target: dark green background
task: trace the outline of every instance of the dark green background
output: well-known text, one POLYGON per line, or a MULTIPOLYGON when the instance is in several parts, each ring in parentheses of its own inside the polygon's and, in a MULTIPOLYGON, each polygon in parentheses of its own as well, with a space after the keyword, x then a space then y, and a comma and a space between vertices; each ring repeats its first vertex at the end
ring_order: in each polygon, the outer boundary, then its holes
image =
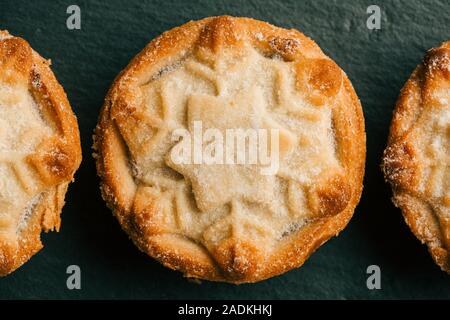
POLYGON ((34 1, 0 0, 0 28, 27 39, 42 56, 52 59, 54 72, 66 91, 80 125, 84 158, 75 183, 69 187, 61 232, 43 235, 45 248, 16 272, 0 280, 0 298, 164 298, 236 298, 313 299, 320 298, 343 299, 366 298, 450 298, 450 278, 433 263, 425 248, 409 231, 399 211, 390 202, 390 188, 384 183, 379 167, 380 157, 385 146, 392 110, 400 89, 426 50, 449 38, 450 1, 303 1, 299 0, 285 1, 162 1, 34 1), (349 75, 361 100, 365 115, 367 135, 367 159, 365 185, 362 199, 350 224, 341 234, 324 245, 301 268, 257 284, 235 285, 205 282, 198 284, 187 281, 178 273, 167 269, 137 250, 121 229, 101 199, 93 160, 91 154, 92 134, 103 99, 114 77, 147 42, 164 31, 192 19, 221 14, 248 16, 288 28, 296 28, 313 38, 349 75), (366 28, 366 6, 376 3, 382 8, 382 30, 371 31, 366 28), (82 290, 69 291, 66 287, 66 267, 72 264, 80 265, 82 272, 82 290), (73 3, 80 5, 82 17, 81 30, 70 31, 66 27, 66 8, 73 3), (380 265, 382 275, 382 289, 370 291, 366 286, 366 267, 372 264, 380 265))

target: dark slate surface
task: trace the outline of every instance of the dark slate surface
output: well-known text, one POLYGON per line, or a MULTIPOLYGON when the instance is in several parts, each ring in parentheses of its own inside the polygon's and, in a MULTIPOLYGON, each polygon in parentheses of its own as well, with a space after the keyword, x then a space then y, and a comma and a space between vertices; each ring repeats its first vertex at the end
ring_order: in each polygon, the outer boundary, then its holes
POLYGON ((53 70, 64 87, 79 121, 85 158, 68 193, 61 232, 44 235, 45 248, 15 273, 0 280, 0 298, 205 298, 344 299, 367 298, 450 298, 450 277, 436 267, 424 247, 411 234, 397 209, 390 202, 390 190, 383 181, 379 168, 380 157, 385 144, 392 110, 400 89, 427 49, 449 38, 450 1, 324 1, 255 1, 133 1, 34 1, 0 0, 0 28, 27 39, 36 50, 53 61, 53 70), (190 20, 219 14, 227 14, 252 17, 288 28, 297 28, 314 39, 347 73, 354 85, 364 108, 367 133, 367 162, 364 193, 353 219, 340 236, 329 241, 314 254, 302 268, 260 283, 239 286, 204 282, 200 285, 186 281, 180 274, 167 269, 137 250, 122 231, 101 199, 90 147, 92 142, 91 136, 105 94, 114 77, 147 42, 162 32, 190 20), (382 30, 370 32, 366 27, 366 7, 375 2, 382 8, 382 30), (82 30, 70 32, 66 27, 66 8, 75 2, 82 9, 82 30), (369 291, 366 286, 366 267, 372 264, 380 265, 382 275, 382 290, 369 291), (66 288, 66 267, 72 264, 80 265, 82 272, 82 289, 71 291, 66 288))

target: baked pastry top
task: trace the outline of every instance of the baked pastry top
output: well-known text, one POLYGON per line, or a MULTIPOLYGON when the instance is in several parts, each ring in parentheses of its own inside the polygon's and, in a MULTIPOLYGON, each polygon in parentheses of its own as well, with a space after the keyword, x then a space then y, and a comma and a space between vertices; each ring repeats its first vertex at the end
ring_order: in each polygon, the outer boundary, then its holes
POLYGON ((63 89, 58 83, 49 67, 50 63, 38 55, 25 40, 12 36, 6 31, 0 31, 0 275, 8 274, 20 266, 42 247, 40 236, 41 231, 58 230, 60 225, 60 212, 64 202, 64 196, 68 185, 81 160, 81 151, 77 123, 63 89))
POLYGON ((423 61, 415 70, 401 91, 393 116, 388 144, 384 154, 383 168, 386 179, 391 183, 393 190, 393 201, 401 210, 408 225, 420 241, 426 243, 435 262, 445 271, 450 272, 450 41, 443 43, 440 47, 429 50, 423 61))
POLYGON ((343 229, 351 217, 360 197, 365 157, 365 136, 363 116, 359 101, 345 73, 311 40, 298 31, 279 28, 253 19, 221 16, 188 23, 164 33, 149 44, 116 79, 106 98, 95 134, 94 148, 103 196, 125 230, 140 249, 169 267, 181 271, 190 277, 238 283, 258 281, 284 272, 301 265, 316 248, 343 229), (279 136, 269 139, 268 145, 279 145, 279 167, 271 173, 262 174, 262 169, 268 169, 261 162, 233 164, 196 161, 176 161, 173 155, 185 138, 173 137, 177 129, 193 135, 196 123, 201 123, 203 130, 213 129, 225 136, 228 129, 278 129, 279 136))

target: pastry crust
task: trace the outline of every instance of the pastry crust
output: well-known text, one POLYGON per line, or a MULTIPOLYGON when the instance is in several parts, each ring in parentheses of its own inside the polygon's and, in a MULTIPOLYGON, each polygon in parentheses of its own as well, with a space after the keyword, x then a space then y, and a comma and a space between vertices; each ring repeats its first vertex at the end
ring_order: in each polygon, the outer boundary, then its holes
POLYGON ((21 38, 12 36, 6 31, 0 31, 0 206, 0 276, 6 275, 19 267, 43 247, 40 238, 41 231, 60 230, 60 214, 67 188, 81 160, 81 148, 77 121, 72 111, 64 91, 49 67, 50 63, 33 50, 27 42, 21 38))
POLYGON ((260 281, 300 266, 321 245, 344 228, 350 219, 361 195, 365 156, 365 132, 361 106, 352 86, 345 74, 312 40, 295 30, 286 30, 254 19, 219 16, 188 23, 164 33, 149 43, 116 78, 105 100, 94 136, 94 148, 102 194, 123 228, 139 248, 168 267, 182 272, 188 277, 236 283, 260 281), (164 140, 167 134, 179 127, 191 129, 187 119, 201 118, 204 122, 220 126, 228 120, 244 125, 251 114, 255 121, 281 127, 280 146, 287 150, 276 177, 267 179, 225 168, 221 171, 200 166, 195 167, 175 165, 166 155, 177 143, 164 140), (295 157, 300 150, 309 155, 305 163, 295 157), (254 101, 270 104, 265 110, 249 111, 259 107, 254 101), (263 203, 270 196, 272 203, 263 203))
POLYGON ((445 42, 440 47, 429 50, 424 57, 423 62, 419 64, 401 91, 394 113, 387 147, 384 153, 382 168, 386 179, 392 186, 394 204, 401 209, 406 222, 417 238, 428 246, 429 251, 436 263, 443 270, 450 274, 450 118, 450 42, 445 42))

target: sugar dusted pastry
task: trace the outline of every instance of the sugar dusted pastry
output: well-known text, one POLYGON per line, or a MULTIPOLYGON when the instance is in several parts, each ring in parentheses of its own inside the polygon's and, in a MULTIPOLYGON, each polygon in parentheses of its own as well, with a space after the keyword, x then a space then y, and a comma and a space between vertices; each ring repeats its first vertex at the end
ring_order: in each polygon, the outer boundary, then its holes
POLYGON ((81 160, 81 152, 77 122, 62 87, 57 81, 49 67, 50 63, 33 50, 25 40, 11 36, 7 31, 0 31, 0 276, 10 273, 23 264, 43 246, 40 240, 41 231, 58 230, 60 226, 60 214, 67 188, 81 160))
POLYGON ((348 223, 360 198, 365 158, 365 136, 363 116, 359 101, 346 75, 312 40, 295 30, 285 30, 254 19, 221 16, 188 23, 163 34, 149 43, 116 79, 107 95, 95 133, 95 152, 103 197, 124 229, 139 248, 168 267, 182 272, 189 277, 237 283, 258 281, 280 274, 303 264, 310 254, 331 237, 337 235, 348 223), (246 131, 249 149, 226 159, 228 133, 246 131), (256 141, 259 149, 267 153, 268 163, 250 152, 250 145, 256 141), (238 161, 244 154, 255 161, 238 161), (196 141, 207 145, 202 149, 196 149, 196 141), (203 133, 199 141, 194 139, 196 131, 203 133), (192 144, 194 152, 183 150, 192 144))
POLYGON ((401 210, 408 225, 419 240, 426 244, 435 262, 445 271, 450 273, 450 41, 427 52, 423 61, 416 69, 401 91, 393 116, 388 144, 384 154, 383 168, 386 179, 391 183, 393 190, 393 201, 401 210))

